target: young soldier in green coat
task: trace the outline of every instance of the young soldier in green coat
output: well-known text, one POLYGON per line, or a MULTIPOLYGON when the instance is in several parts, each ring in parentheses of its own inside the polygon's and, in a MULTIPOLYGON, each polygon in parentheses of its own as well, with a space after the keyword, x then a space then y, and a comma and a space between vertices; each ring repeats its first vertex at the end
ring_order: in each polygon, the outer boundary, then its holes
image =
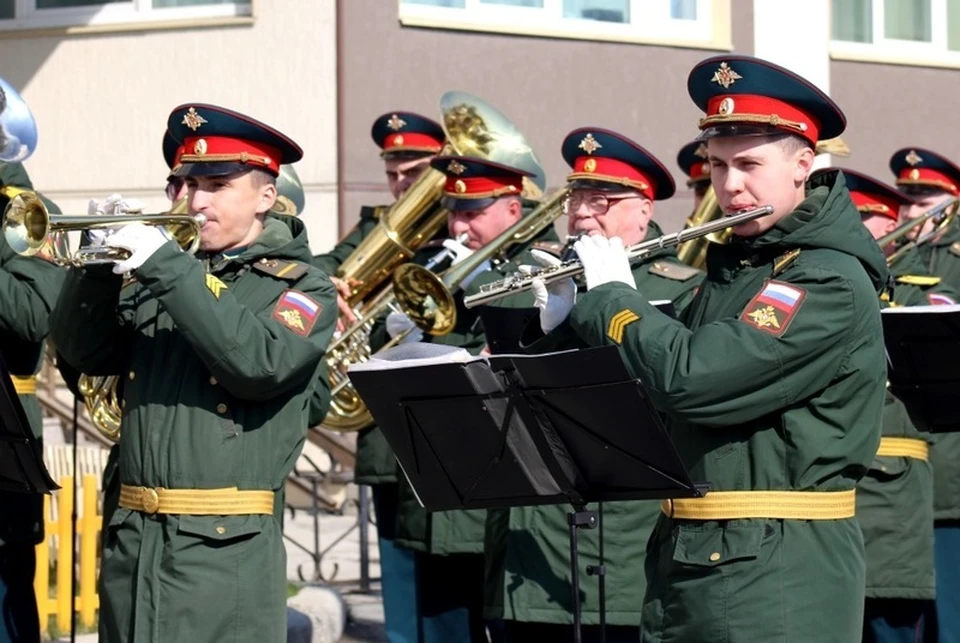
POLYGON ((594 235, 576 243, 589 291, 574 305, 561 297, 570 284, 554 281, 540 320, 544 331, 574 332, 590 346, 614 345, 665 415, 676 448, 694 479, 712 485, 704 498, 667 500, 648 544, 641 630, 642 642, 717 641, 857 641, 862 633, 865 574, 863 540, 855 514, 855 487, 875 457, 879 444, 886 369, 878 294, 888 275, 881 251, 862 225, 838 171, 807 183, 818 139, 839 136, 846 122, 838 107, 811 83, 772 63, 744 55, 710 57, 693 68, 687 83, 692 99, 706 113, 699 123, 711 162, 711 183, 726 215, 770 204, 774 213, 734 227, 731 243, 709 247, 707 276, 686 314, 686 326, 662 314, 637 290, 621 242, 594 235))
MULTIPOLYGON (((10 373, 33 434, 42 443, 42 423, 41 410, 35 394, 37 385, 36 376, 40 368, 44 352, 44 343, 49 331, 49 316, 55 304, 63 281, 64 271, 39 256, 18 256, 0 235, 0 295, 4 304, 0 310, 0 325, 4 338, 0 354, 10 373)), ((34 584, 36 562, 35 547, 44 539, 43 495, 0 491, 0 607, 4 616, 0 619, 0 641, 40 642, 39 620, 34 584)), ((1 162, 0 167, 0 211, 6 207, 12 197, 24 190, 32 190, 32 184, 21 163, 1 162)), ((49 211, 56 213, 60 211, 44 198, 49 211)))
MULTIPOLYGON (((925 639, 932 642, 953 643, 960 641, 960 579, 955 571, 960 567, 960 432, 936 434, 930 452, 930 459, 934 472, 934 506, 936 590, 936 609, 928 615, 925 639)), ((918 217, 932 208, 957 198, 960 193, 960 167, 941 155, 923 148, 904 148, 894 153, 890 160, 890 169, 896 177, 896 186, 916 202, 901 216, 901 222, 918 217)), ((929 274, 942 278, 944 284, 960 292, 960 225, 955 218, 929 241, 918 246, 917 253, 929 274)), ((928 221, 911 236, 916 238, 932 231, 935 223, 928 221)))
MULTIPOLYGON (((421 641, 427 643, 487 642, 483 614, 484 590, 484 510, 459 510, 430 513, 421 507, 406 481, 400 487, 397 527, 397 545, 417 552, 417 591, 421 641)), ((462 157, 437 157, 430 165, 447 176, 441 206, 449 210, 447 230, 450 238, 442 244, 455 255, 451 264, 456 265, 490 243, 524 216, 521 198, 523 179, 527 172, 478 158, 462 157), (467 235, 463 244, 453 240, 467 235)), ((425 340, 464 348, 477 355, 486 344, 478 313, 463 306, 463 292, 476 280, 490 280, 489 271, 500 271, 489 258, 478 265, 460 284, 454 295, 457 306, 457 322, 452 332, 438 336, 425 336, 404 313, 391 313, 385 320, 386 331, 392 338, 407 332, 404 342, 425 340)), ((514 263, 533 261, 523 255, 526 244, 516 244, 497 256, 514 263)), ((539 236, 545 240, 551 237, 551 226, 539 236)), ((425 254, 416 260, 422 263, 425 254)))
MULTIPOLYGON (((572 619, 568 515, 570 506, 550 505, 490 511, 487 535, 488 578, 490 597, 487 616, 503 614, 509 641, 572 641, 572 619)), ((654 201, 670 198, 676 189, 670 174, 656 158, 636 143, 604 128, 580 128, 570 133, 562 144, 562 156, 574 171, 566 178, 569 191, 565 205, 569 236, 596 235, 621 238, 626 246, 663 235, 653 220, 654 201)), ((606 568, 606 641, 638 641, 641 602, 636 597, 644 586, 644 553, 646 541, 659 515, 658 501, 607 502, 603 507, 604 561, 606 568)), ((652 300, 671 300, 679 313, 691 300, 703 274, 677 261, 674 249, 664 249, 630 266, 639 288, 652 300)), ((583 641, 600 641, 597 578, 588 576, 586 566, 598 564, 599 531, 586 529, 579 538, 583 641)), ((584 345, 574 337, 574 343, 538 347, 542 350, 564 350, 584 345)), ((560 261, 540 255, 545 264, 560 261)))
POLYGON ((238 113, 214 105, 194 104, 175 108, 167 126, 185 148, 177 174, 186 178, 190 211, 204 216, 198 257, 191 257, 155 227, 131 223, 104 237, 103 245, 130 253, 111 269, 95 266, 71 270, 51 322, 53 336, 70 366, 92 375, 124 375, 119 467, 121 484, 119 506, 105 530, 100 582, 100 641, 279 641, 286 637, 286 575, 278 496, 307 435, 307 404, 314 388, 336 317, 335 291, 327 276, 312 266, 305 228, 298 218, 268 214, 275 201, 275 180, 281 163, 299 161, 301 149, 281 133, 238 113), (132 271, 137 290, 118 302, 123 275, 132 271))
MULTIPOLYGON (((358 432, 354 483, 370 486, 377 526, 381 592, 384 606, 385 633, 390 643, 415 643, 417 639, 415 592, 415 561, 412 551, 395 546, 398 487, 398 467, 393 453, 378 427, 372 426, 358 432)), ((371 129, 371 137, 381 151, 389 190, 395 201, 399 199, 429 166, 430 162, 443 146, 445 134, 441 126, 432 120, 411 112, 400 111, 384 114, 375 120, 371 129)), ((336 277, 339 267, 378 224, 382 214, 388 211, 390 206, 373 207, 363 206, 357 225, 328 253, 314 256, 314 264, 331 276, 340 293, 338 301, 342 314, 341 321, 347 325, 357 322, 345 299, 350 293, 350 286, 336 277)))
MULTIPOLYGON (((913 643, 923 638, 924 616, 932 608, 934 596, 933 545, 933 471, 928 460, 929 443, 926 436, 918 432, 909 418, 903 403, 887 390, 885 400, 880 447, 867 473, 857 486, 857 516, 863 532, 866 557, 866 596, 863 641, 867 643, 913 643)), ((895 189, 860 173, 844 168, 830 168, 816 172, 813 177, 839 169, 843 172, 853 202, 860 213, 864 225, 878 241, 896 229, 900 211, 910 207, 913 201, 895 189)), ((907 306, 954 302, 955 293, 944 288, 939 278, 926 275, 914 251, 902 253, 890 266, 891 284, 881 295, 881 306, 907 306)), ((889 259, 899 244, 892 243, 882 249, 889 259)))

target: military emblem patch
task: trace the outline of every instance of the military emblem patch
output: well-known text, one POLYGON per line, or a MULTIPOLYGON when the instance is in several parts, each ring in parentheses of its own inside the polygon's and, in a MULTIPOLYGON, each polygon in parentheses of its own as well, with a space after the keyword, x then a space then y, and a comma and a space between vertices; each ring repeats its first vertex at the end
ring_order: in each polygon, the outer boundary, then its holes
POLYGON ((741 314, 740 319, 750 325, 778 337, 782 336, 788 327, 804 300, 806 292, 802 289, 785 283, 771 280, 766 283, 760 293, 752 299, 741 314))
POLYGON ((272 317, 286 326, 299 335, 308 336, 317 318, 322 310, 322 305, 303 293, 295 290, 286 290, 278 300, 273 312, 272 317))
POLYGON ((225 283, 215 276, 211 274, 206 274, 205 279, 206 287, 209 289, 216 299, 219 299, 222 290, 227 289, 227 287, 225 283))
POLYGON ((639 315, 633 311, 628 309, 623 309, 614 315, 610 320, 607 331, 608 337, 616 343, 621 344, 623 339, 624 331, 628 325, 639 320, 639 315))
POLYGON ((957 302, 950 297, 944 294, 940 293, 927 293, 927 299, 931 305, 955 305, 957 302))

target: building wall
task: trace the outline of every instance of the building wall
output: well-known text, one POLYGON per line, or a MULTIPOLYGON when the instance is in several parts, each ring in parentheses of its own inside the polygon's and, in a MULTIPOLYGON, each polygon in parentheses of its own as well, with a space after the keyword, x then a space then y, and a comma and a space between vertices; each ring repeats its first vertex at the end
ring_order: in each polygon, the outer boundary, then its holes
POLYGON ((0 56, 5 62, 2 74, 26 98, 39 124, 38 151, 25 164, 35 184, 69 213, 86 213, 86 201, 116 192, 144 200, 151 212, 168 207, 163 192, 167 170, 161 152, 161 142, 171 108, 192 101, 221 104, 264 121, 295 139, 306 151, 296 168, 306 190, 305 218, 313 247, 318 253, 337 238, 336 141, 336 49, 334 0, 258 0, 255 23, 247 25, 76 35, 15 35, 0 39, 0 56))
MULTIPOLYGON (((391 110, 413 110, 440 121, 439 100, 444 92, 457 89, 477 96, 505 113, 532 144, 545 168, 549 188, 561 187, 569 170, 558 152, 564 135, 580 126, 606 127, 629 136, 651 151, 672 171, 679 187, 675 198, 657 205, 657 218, 668 231, 679 229, 692 207, 692 192, 685 187, 686 177, 675 164, 678 150, 697 134, 696 124, 700 114, 687 95, 686 78, 694 63, 718 52, 694 49, 404 27, 398 21, 398 0, 342 0, 341 97, 343 218, 346 225, 354 224, 361 205, 389 202, 379 150, 370 137, 370 126, 377 116, 391 110)), ((752 2, 732 2, 732 36, 735 49, 749 54, 754 42, 752 2)), ((557 224, 565 232, 565 221, 557 224)))
POLYGON ((890 184, 895 179, 888 166, 891 154, 900 148, 912 146, 929 148, 960 162, 960 132, 957 127, 956 106, 960 97, 958 70, 835 60, 831 62, 832 96, 845 112, 849 123, 843 137, 852 151, 848 158, 834 158, 835 164, 864 172, 890 184))

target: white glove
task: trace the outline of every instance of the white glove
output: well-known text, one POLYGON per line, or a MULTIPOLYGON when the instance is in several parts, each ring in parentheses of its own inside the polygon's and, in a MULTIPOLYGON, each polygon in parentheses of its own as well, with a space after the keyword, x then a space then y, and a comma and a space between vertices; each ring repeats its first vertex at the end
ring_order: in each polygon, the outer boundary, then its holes
POLYGON ((613 237, 609 239, 601 235, 594 235, 581 238, 574 244, 574 248, 583 266, 586 285, 588 291, 602 284, 614 282, 623 282, 636 290, 636 285, 622 241, 619 237, 613 237))
MULTIPOLYGON (((540 311, 540 324, 544 333, 548 333, 557 327, 568 317, 574 306, 576 298, 576 286, 572 278, 559 279, 547 286, 542 278, 534 278, 531 283, 533 293, 535 297, 535 305, 540 311)), ((541 265, 548 267, 560 264, 560 259, 534 248, 530 253, 541 265)), ((521 265, 522 272, 528 272, 529 268, 521 265)))
POLYGON ((166 236, 157 226, 150 226, 140 223, 134 223, 122 226, 116 231, 106 236, 103 241, 103 245, 110 247, 128 250, 132 254, 129 258, 117 262, 113 269, 114 274, 124 274, 140 267, 145 262, 162 246, 169 240, 166 236))
POLYGON ((404 312, 391 312, 386 319, 386 330, 392 339, 407 331, 412 330, 398 344, 402 344, 421 341, 423 338, 423 331, 413 323, 413 322, 404 312))
MULTIPOLYGON (((112 215, 125 214, 131 212, 142 212, 144 204, 136 199, 126 200, 118 192, 108 196, 102 204, 92 198, 88 203, 88 215, 112 215)), ((103 246, 103 239, 109 234, 117 231, 117 227, 107 229, 92 229, 86 232, 92 246, 103 246)))
POLYGON ((442 246, 454 253, 454 257, 452 261, 451 265, 455 265, 472 255, 474 251, 454 239, 446 239, 442 242, 442 246))

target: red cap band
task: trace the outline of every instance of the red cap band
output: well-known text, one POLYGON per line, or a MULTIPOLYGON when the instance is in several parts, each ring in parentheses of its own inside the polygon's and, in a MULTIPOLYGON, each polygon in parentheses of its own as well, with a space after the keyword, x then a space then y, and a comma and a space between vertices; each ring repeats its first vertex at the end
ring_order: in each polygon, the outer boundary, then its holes
POLYGON ((850 190, 851 198, 861 215, 874 214, 887 217, 895 221, 899 219, 899 213, 900 203, 894 199, 875 194, 850 190))
POLYGON ((706 116, 700 120, 699 129, 717 125, 743 123, 766 124, 801 136, 816 145, 820 128, 819 121, 810 114, 786 102, 766 96, 743 94, 714 96, 708 100, 706 116))
POLYGON ((903 168, 900 172, 899 176, 896 182, 899 185, 926 185, 942 189, 956 196, 960 193, 960 189, 950 176, 934 169, 924 168, 903 168))
POLYGON ((692 165, 689 170, 689 182, 695 182, 703 180, 710 180, 710 164, 706 160, 692 165))
POLYGON ((234 162, 256 165, 271 172, 275 175, 279 174, 279 161, 281 154, 278 149, 263 143, 229 137, 215 136, 198 136, 185 138, 178 160, 179 163, 211 163, 234 162))
POLYGON ((573 173, 569 174, 566 180, 584 179, 621 184, 638 190, 647 198, 653 200, 655 195, 655 187, 649 178, 632 165, 613 158, 604 157, 582 156, 575 159, 573 173))
POLYGON ((448 176, 444 188, 445 194, 451 197, 469 199, 491 197, 497 197, 512 194, 520 194, 522 190, 522 175, 515 176, 459 178, 448 176))
POLYGON ((381 146, 385 152, 409 150, 414 151, 432 151, 439 152, 442 147, 443 142, 427 134, 416 132, 406 132, 402 133, 393 133, 388 135, 382 142, 381 146))

